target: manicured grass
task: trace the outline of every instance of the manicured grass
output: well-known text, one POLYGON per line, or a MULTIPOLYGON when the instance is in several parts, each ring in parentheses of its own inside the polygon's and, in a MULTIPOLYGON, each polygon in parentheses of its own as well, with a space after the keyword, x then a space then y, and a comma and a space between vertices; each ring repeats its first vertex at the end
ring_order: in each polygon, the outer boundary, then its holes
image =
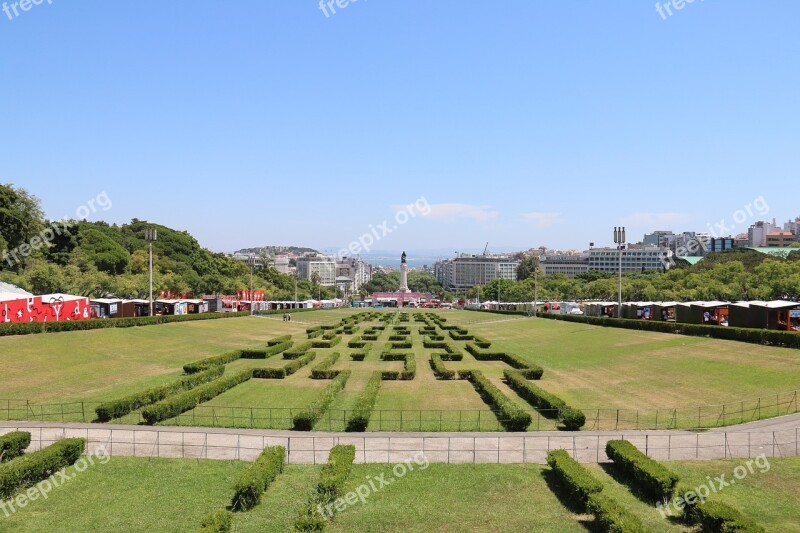
MULTIPOLYGON (((491 351, 510 351, 546 369, 539 385, 587 413, 586 430, 642 427, 697 427, 697 406, 765 396, 764 405, 775 401, 775 394, 800 388, 800 358, 795 350, 708 339, 462 311, 440 311, 450 324, 460 324, 493 342, 491 351)), ((293 322, 283 322, 280 317, 258 317, 155 326, 0 338, 5 364, 0 380, 0 396, 16 400, 31 400, 32 404, 111 400, 177 379, 185 363, 235 348, 260 346, 273 337, 291 333, 296 343, 305 342, 308 324, 331 323, 359 311, 346 309, 296 314, 293 322)), ((413 347, 402 351, 416 354, 417 374, 413 381, 384 381, 375 407, 382 414, 372 419, 371 430, 499 429, 497 421, 468 382, 436 380, 429 365, 431 350, 424 348, 417 321, 401 324, 410 328, 413 347), (480 425, 463 425, 466 412, 481 413, 480 425), (402 419, 388 411, 407 410, 402 419), (451 411, 449 417, 433 412, 441 410, 451 411)), ((247 414, 234 413, 237 426, 241 417, 250 418, 249 408, 302 408, 325 383, 308 379, 311 368, 337 350, 342 356, 334 368, 353 370, 353 377, 333 406, 323 429, 339 429, 371 373, 376 370, 399 370, 403 363, 380 361, 380 354, 392 333, 387 327, 364 362, 351 362, 347 342, 355 336, 345 335, 341 344, 331 349, 318 349, 318 360, 286 380, 256 381, 233 389, 203 406, 195 415, 209 406, 248 409, 247 414)), ((444 362, 451 370, 478 369, 514 401, 528 408, 501 380, 505 363, 477 361, 465 351, 463 362, 444 362)), ((756 402, 750 402, 740 414, 732 404, 721 418, 721 408, 713 407, 703 410, 700 426, 717 426, 750 420, 757 416, 756 402)), ((29 409, 17 401, 13 415, 5 412, 7 404, 0 400, 0 418, 61 420, 60 405, 48 406, 45 416, 39 407, 29 409)), ((285 365, 280 355, 264 360, 241 360, 230 364, 227 370, 285 365)), ((95 404, 68 407, 64 420, 82 420, 91 415, 95 404)), ((761 410, 761 418, 785 413, 772 407, 761 410)), ((552 429, 552 424, 536 419, 531 428, 552 429)), ((467 343, 448 339, 462 351, 467 343)), ((361 323, 357 337, 371 324, 361 323)), ((265 427, 289 427, 270 422, 265 427)))
MULTIPOLYGON (((332 532, 435 532, 495 531, 520 532, 524 531, 577 532, 586 531, 572 517, 546 485, 539 466, 497 465, 450 465, 432 464, 425 470, 415 470, 396 480, 392 484, 369 496, 365 504, 358 503, 337 515, 332 532)), ((353 469, 350 482, 345 491, 352 491, 370 476, 374 478, 384 475, 387 480, 394 476, 390 465, 356 465, 353 469)))
POLYGON ((285 470, 271 486, 263 497, 261 503, 249 512, 235 514, 233 528, 236 533, 284 533, 292 530, 295 522, 308 497, 309 491, 313 489, 319 478, 321 466, 295 465, 288 465, 285 470))
POLYGON ((693 488, 708 482, 707 475, 714 479, 725 473, 728 483, 732 478, 736 482, 720 491, 711 498, 731 505, 755 520, 769 531, 782 532, 800 532, 800 458, 773 459, 769 458, 769 471, 763 473, 757 462, 753 464, 753 473, 741 480, 735 480, 734 471, 739 465, 746 465, 749 460, 745 459, 664 463, 682 478, 682 482, 693 488))
MULTIPOLYGON (((224 508, 230 501, 234 483, 247 467, 249 463, 234 461, 178 460, 114 457, 106 465, 96 464, 50 493, 48 499, 38 499, 9 517, 0 515, 0 531, 35 533, 48 533, 58 531, 106 533, 110 531, 131 532, 166 531, 175 532, 193 532, 197 530, 203 517, 211 510, 224 508)), ((74 468, 69 468, 67 475, 75 473, 74 468)))

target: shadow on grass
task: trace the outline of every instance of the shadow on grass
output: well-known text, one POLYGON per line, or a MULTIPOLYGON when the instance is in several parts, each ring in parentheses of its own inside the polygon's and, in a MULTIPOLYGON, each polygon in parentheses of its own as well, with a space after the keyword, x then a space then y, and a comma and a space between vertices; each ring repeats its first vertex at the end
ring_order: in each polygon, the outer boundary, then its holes
POLYGON ((570 494, 559 481, 557 477, 551 469, 542 469, 541 475, 548 487, 558 499, 567 511, 575 515, 575 520, 588 531, 595 533, 600 533, 600 530, 591 515, 587 513, 584 505, 570 494))
POLYGON ((603 463, 598 465, 611 477, 618 483, 624 487, 635 497, 643 503, 644 503, 655 508, 657 502, 652 501, 652 497, 648 495, 636 486, 635 482, 623 472, 613 463, 603 463))

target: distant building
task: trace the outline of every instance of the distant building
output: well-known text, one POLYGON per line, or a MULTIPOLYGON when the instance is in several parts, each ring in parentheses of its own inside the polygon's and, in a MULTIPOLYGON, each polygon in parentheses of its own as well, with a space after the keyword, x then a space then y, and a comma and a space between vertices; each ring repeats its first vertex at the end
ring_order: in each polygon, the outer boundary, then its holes
POLYGON ((495 279, 507 279, 517 281, 517 271, 520 261, 514 260, 507 256, 462 255, 453 259, 437 262, 434 268, 439 284, 448 289, 468 289, 476 285, 485 285, 495 279))
POLYGON ((372 266, 358 258, 344 258, 336 262, 336 278, 348 278, 352 290, 356 291, 371 280, 372 276, 372 266))
POLYGON ((796 241, 800 241, 800 217, 797 217, 793 222, 791 220, 784 224, 784 231, 790 232, 794 234, 796 241))
POLYGON ((336 272, 336 260, 332 257, 318 255, 316 256, 307 256, 297 259, 297 272, 298 278, 312 281, 316 273, 319 277, 319 283, 323 286, 332 286, 335 284, 336 272))
POLYGON ((650 234, 645 234, 644 238, 642 242, 645 246, 655 246, 669 248, 672 246, 677 237, 672 231, 661 230, 663 231, 655 231, 650 234))
POLYGON ((589 268, 589 253, 579 255, 567 254, 548 254, 539 256, 540 265, 545 275, 562 274, 570 278, 574 278, 581 274, 588 272, 589 268))
POLYGON ((766 245, 768 247, 788 247, 793 245, 796 241, 794 233, 779 231, 777 232, 772 232, 767 234, 766 245))
POLYGON ((781 228, 778 227, 773 219, 773 223, 761 221, 754 223, 748 230, 748 239, 750 247, 767 247, 767 236, 771 233, 781 232, 781 228))
POLYGON ((283 274, 290 274, 290 259, 288 255, 280 255, 275 257, 274 262, 274 268, 279 272, 283 274))
MULTIPOLYGON (((635 247, 631 246, 622 251, 622 273, 630 273, 651 270, 669 270, 673 255, 672 250, 651 246, 635 247)), ((619 272, 619 250, 612 248, 596 248, 589 251, 588 264, 589 270, 597 270, 605 272, 619 272)))

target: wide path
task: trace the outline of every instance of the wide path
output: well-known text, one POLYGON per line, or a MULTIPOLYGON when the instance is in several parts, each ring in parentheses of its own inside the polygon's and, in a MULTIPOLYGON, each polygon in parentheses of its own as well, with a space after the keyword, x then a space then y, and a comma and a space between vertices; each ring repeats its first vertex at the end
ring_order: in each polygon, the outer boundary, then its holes
POLYGON ((604 462, 608 460, 604 450, 607 440, 625 438, 657 460, 701 460, 756 457, 763 454, 768 457, 798 457, 798 437, 800 433, 800 413, 774 419, 700 432, 677 430, 645 431, 604 431, 509 433, 419 433, 401 432, 333 433, 188 427, 161 427, 33 422, 0 422, 0 434, 18 430, 31 431, 33 451, 64 437, 81 437, 87 439, 89 452, 102 446, 112 455, 125 456, 254 460, 265 446, 279 445, 287 447, 289 462, 293 464, 321 464, 326 462, 329 450, 337 444, 353 444, 357 450, 357 463, 399 463, 423 454, 430 463, 473 463, 544 464, 548 450, 564 448, 581 462, 604 462))

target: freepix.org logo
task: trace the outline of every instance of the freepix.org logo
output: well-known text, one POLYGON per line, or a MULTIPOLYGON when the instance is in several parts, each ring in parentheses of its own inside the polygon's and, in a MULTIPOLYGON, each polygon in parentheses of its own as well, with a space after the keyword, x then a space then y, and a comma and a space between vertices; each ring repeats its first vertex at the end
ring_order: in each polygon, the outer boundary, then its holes
POLYGON ((3 2, 1 10, 6 14, 9 21, 12 21, 19 17, 23 13, 30 11, 34 6, 38 6, 44 3, 52 6, 53 0, 22 0, 15 2, 3 2))

